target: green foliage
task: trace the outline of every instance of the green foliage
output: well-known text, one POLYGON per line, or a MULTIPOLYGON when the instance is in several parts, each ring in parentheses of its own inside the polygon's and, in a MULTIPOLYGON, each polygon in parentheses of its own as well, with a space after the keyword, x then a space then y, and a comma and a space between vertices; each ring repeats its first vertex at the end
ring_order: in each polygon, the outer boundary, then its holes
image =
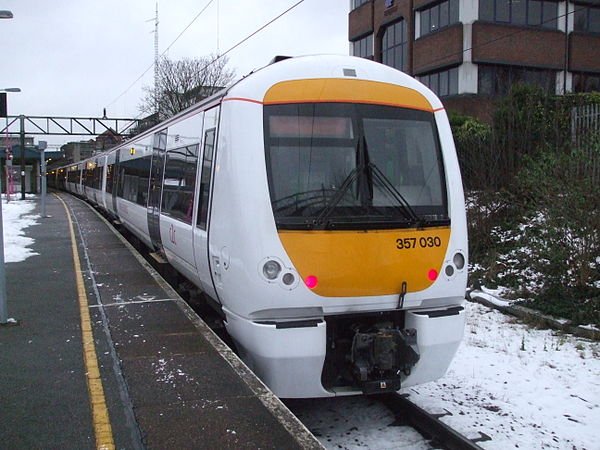
POLYGON ((457 150, 457 154, 463 177, 466 186, 473 188, 480 188, 488 184, 489 175, 492 169, 487 167, 490 159, 490 154, 493 150, 491 146, 492 129, 488 124, 484 123, 473 117, 450 114, 450 121, 457 150))
POLYGON ((526 161, 526 157, 535 158, 540 152, 548 150, 569 151, 571 144, 571 111, 573 107, 592 104, 600 104, 600 93, 570 94, 563 96, 551 96, 546 94, 538 87, 527 85, 515 85, 509 95, 498 100, 491 125, 482 122, 475 118, 450 112, 449 117, 454 137, 466 191, 490 189, 494 190, 509 189, 526 161))
POLYGON ((576 150, 569 153, 546 151, 534 160, 529 160, 521 172, 516 190, 522 194, 516 198, 523 198, 522 210, 536 210, 544 219, 531 223, 524 232, 523 240, 530 250, 526 263, 532 270, 543 274, 544 282, 537 294, 533 305, 547 312, 565 317, 581 323, 600 323, 600 199, 594 174, 585 169, 589 153, 576 150))
POLYGON ((489 287, 501 286, 508 289, 504 295, 514 298, 529 299, 527 305, 553 315, 567 318, 579 323, 594 323, 600 326, 600 200, 598 192, 600 153, 600 134, 594 137, 587 136, 585 151, 574 149, 571 139, 571 110, 575 106, 600 102, 600 94, 572 94, 561 97, 549 97, 539 89, 527 86, 516 86, 508 97, 500 100, 491 127, 468 117, 455 117, 452 122, 461 168, 470 197, 468 211, 471 263, 476 269, 471 274, 473 284, 484 284, 489 287))

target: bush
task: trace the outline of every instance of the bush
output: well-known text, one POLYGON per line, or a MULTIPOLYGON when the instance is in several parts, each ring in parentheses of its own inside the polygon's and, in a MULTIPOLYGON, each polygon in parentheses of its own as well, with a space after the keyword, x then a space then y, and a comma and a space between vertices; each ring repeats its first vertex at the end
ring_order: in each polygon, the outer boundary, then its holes
POLYGON ((587 163, 588 155, 580 150, 569 153, 545 152, 535 159, 529 161, 521 173, 517 189, 521 194, 518 198, 525 200, 522 206, 524 211, 538 210, 542 218, 528 227, 525 237, 531 251, 527 264, 544 276, 544 283, 537 295, 536 306, 544 309, 551 308, 574 320, 600 323, 600 198, 592 171, 581 170, 587 163))
POLYGON ((477 189, 483 189, 489 185, 489 181, 495 172, 495 167, 491 166, 488 162, 494 159, 490 157, 493 150, 491 143, 491 127, 475 118, 467 116, 462 116, 455 114, 450 114, 450 121, 451 124, 464 183, 470 190, 477 189))
POLYGON ((578 323, 594 323, 600 326, 600 206, 598 189, 600 158, 600 134, 593 139, 587 136, 585 151, 575 150, 571 140, 571 108, 585 102, 600 103, 600 95, 570 95, 552 98, 536 88, 517 86, 506 99, 500 100, 491 127, 474 119, 463 116, 450 116, 467 193, 472 284, 482 283, 490 287, 503 286, 506 290, 504 295, 517 299, 528 299, 528 305, 550 314, 568 318, 578 323))

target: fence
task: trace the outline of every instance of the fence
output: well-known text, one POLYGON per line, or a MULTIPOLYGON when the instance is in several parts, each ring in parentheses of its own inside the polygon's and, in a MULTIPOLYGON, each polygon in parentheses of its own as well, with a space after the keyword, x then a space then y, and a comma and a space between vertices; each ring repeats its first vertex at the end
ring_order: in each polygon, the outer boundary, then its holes
POLYGON ((585 160, 585 165, 579 168, 580 172, 589 176, 594 184, 600 182, 600 104, 592 104, 573 107, 571 111, 571 136, 572 142, 576 150, 583 152, 587 157, 585 160))

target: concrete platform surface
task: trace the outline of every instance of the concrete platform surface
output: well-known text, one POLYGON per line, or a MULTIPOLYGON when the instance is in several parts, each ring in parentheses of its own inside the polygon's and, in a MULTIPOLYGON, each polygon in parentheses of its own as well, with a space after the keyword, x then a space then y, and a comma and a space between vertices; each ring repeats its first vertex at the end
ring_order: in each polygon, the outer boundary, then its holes
POLYGON ((19 320, 19 326, 0 326, 0 448, 64 448, 68 449, 103 448, 212 448, 310 449, 322 447, 314 437, 137 253, 102 217, 87 204, 67 194, 47 198, 47 217, 25 230, 26 235, 34 239, 33 249, 37 254, 22 262, 5 264, 9 315, 19 320), (74 233, 78 258, 74 259, 69 222, 74 233))

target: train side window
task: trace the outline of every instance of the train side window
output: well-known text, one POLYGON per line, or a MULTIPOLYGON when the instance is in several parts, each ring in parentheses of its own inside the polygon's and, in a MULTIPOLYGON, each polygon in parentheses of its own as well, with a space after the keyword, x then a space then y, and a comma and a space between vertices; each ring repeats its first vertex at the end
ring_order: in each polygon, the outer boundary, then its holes
POLYGON ((117 195, 124 199, 141 205, 146 207, 149 179, 149 175, 151 159, 151 155, 140 158, 132 159, 121 162, 120 167, 119 185, 117 195))
POLYGON ((110 194, 111 193, 113 192, 113 186, 114 180, 113 176, 114 164, 110 164, 107 166, 106 183, 106 192, 110 194))
POLYGON ((197 226, 206 231, 209 202, 209 194, 214 153, 216 131, 216 127, 205 131, 203 159, 201 174, 201 180, 199 194, 199 210, 197 222, 197 226))
POLYGON ((168 151, 165 167, 162 196, 161 213, 171 216, 188 224, 192 224, 192 219, 197 162, 198 144, 173 149, 168 151))
POLYGON ((94 188, 99 190, 101 189, 102 175, 103 167, 97 164, 94 170, 94 188))

